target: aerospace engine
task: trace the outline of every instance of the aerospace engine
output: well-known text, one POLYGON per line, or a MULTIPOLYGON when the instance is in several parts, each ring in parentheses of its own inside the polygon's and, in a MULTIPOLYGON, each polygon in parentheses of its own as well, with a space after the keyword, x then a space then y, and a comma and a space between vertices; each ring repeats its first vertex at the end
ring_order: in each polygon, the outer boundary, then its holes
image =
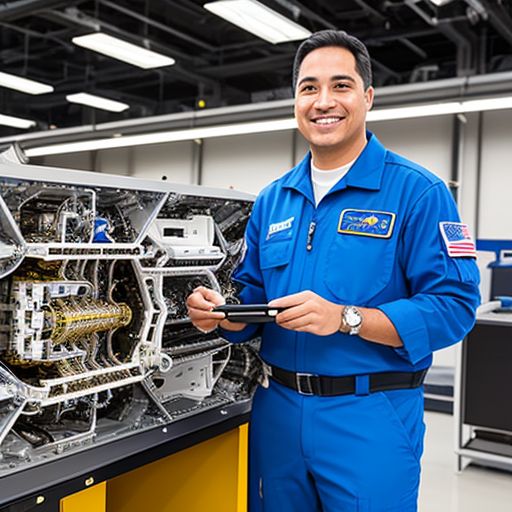
POLYGON ((244 254, 243 232, 252 206, 252 196, 235 192, 151 182, 122 177, 25 165, 12 148, 0 156, 0 473, 44 461, 69 451, 174 420, 234 401, 247 400, 256 382, 253 345, 232 346, 216 333, 202 334, 190 324, 185 303, 187 295, 200 284, 220 291, 230 303, 238 300, 230 275, 244 254))

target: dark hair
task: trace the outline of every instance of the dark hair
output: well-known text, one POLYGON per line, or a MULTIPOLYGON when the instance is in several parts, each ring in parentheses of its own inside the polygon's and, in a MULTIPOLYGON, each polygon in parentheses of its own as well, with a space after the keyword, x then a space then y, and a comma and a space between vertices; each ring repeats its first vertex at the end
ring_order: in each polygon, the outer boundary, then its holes
POLYGON ((338 47, 343 48, 351 52, 355 59, 356 69, 358 73, 362 78, 365 90, 372 85, 372 74, 370 57, 366 46, 357 38, 348 34, 344 31, 330 30, 324 30, 312 34, 309 38, 302 42, 297 51, 294 59, 292 84, 294 92, 297 84, 300 67, 303 61, 308 54, 317 49, 327 47, 338 47))

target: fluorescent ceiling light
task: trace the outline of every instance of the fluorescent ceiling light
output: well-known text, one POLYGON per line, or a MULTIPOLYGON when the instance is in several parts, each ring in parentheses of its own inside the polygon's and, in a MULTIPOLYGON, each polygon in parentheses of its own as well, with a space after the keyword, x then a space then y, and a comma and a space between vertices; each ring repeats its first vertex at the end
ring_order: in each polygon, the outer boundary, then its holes
POLYGON ((434 116, 439 115, 454 114, 463 112, 463 107, 461 102, 447 102, 448 103, 418 105, 407 107, 402 107, 386 109, 379 109, 368 112, 367 121, 372 122, 390 120, 412 118, 434 116))
POLYGON ((46 84, 25 78, 3 72, 0 72, 0 86, 30 94, 37 95, 52 92, 55 88, 46 84))
MULTIPOLYGON (((28 157, 98 150, 152 144, 237 135, 297 129, 297 124, 295 118, 288 118, 279 120, 251 122, 218 126, 133 135, 59 144, 30 148, 24 151, 28 157)), ((463 113, 489 110, 512 109, 512 96, 506 97, 422 105, 387 109, 379 109, 369 112, 366 119, 370 122, 463 113)))
POLYGON ((94 95, 87 93, 78 93, 72 94, 66 96, 67 101, 72 103, 76 103, 88 106, 95 108, 106 110, 114 112, 121 112, 129 108, 129 105, 124 103, 105 98, 100 96, 94 95))
POLYGON ((264 5, 254 0, 223 0, 204 4, 204 8, 245 30, 273 44, 304 39, 310 36, 311 32, 301 26, 264 5))
POLYGON ((18 128, 27 129, 31 127, 36 125, 36 121, 16 117, 0 114, 0 125, 13 127, 18 128))
POLYGON ((40 147, 36 147, 25 150, 26 155, 30 157, 46 155, 105 149, 135 146, 139 145, 181 141, 255 133, 289 130, 297 127, 295 118, 280 120, 264 121, 198 128, 117 137, 87 141, 58 144, 40 147))
POLYGON ((103 33, 98 33, 100 32, 72 38, 72 42, 77 45, 139 67, 145 69, 155 68, 172 65, 176 62, 173 58, 163 55, 103 33))
POLYGON ((442 6, 451 2, 453 0, 430 0, 431 2, 432 3, 437 6, 442 6))
POLYGON ((387 109, 379 109, 369 112, 366 119, 370 122, 399 119, 425 117, 441 115, 457 114, 484 111, 510 109, 512 108, 512 95, 506 97, 502 97, 451 102, 432 104, 419 105, 387 109))
POLYGON ((482 111, 497 110, 508 109, 512 108, 512 96, 507 97, 485 99, 469 100, 463 102, 464 108, 464 112, 473 112, 482 111))

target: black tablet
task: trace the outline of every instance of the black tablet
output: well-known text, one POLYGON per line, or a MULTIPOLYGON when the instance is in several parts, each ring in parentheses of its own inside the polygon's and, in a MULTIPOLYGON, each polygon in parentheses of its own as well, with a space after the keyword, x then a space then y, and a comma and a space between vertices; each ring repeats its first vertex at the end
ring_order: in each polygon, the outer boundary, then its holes
POLYGON ((213 312, 221 312, 225 314, 227 319, 232 322, 245 323, 259 323, 274 322, 277 314, 286 308, 282 308, 270 307, 265 304, 224 304, 213 309, 213 312))

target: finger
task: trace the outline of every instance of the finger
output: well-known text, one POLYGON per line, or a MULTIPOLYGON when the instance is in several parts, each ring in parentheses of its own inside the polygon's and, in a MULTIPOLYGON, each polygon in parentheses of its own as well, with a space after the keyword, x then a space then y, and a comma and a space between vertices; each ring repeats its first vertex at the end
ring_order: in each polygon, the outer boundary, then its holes
POLYGON ((197 292, 193 292, 187 299, 186 303, 189 308, 193 308, 200 309, 207 311, 211 311, 217 304, 211 301, 206 299, 202 293, 199 291, 197 292))
POLYGON ((304 323, 302 322, 294 326, 294 323, 289 323, 286 325, 282 325, 283 328, 297 332, 307 332, 314 333, 314 323, 310 322, 304 323))
POLYGON ((225 300, 223 296, 218 292, 212 289, 207 288, 203 286, 199 286, 194 291, 201 293, 204 298, 212 303, 216 306, 225 304, 225 300))
POLYGON ((277 322, 282 327, 291 330, 299 330, 314 323, 315 317, 314 313, 308 313, 292 320, 285 322, 277 322))
POLYGON ((270 301, 268 305, 271 307, 282 307, 287 308, 295 306, 303 303, 307 300, 311 298, 312 292, 308 291, 304 291, 286 296, 270 301))
POLYGON ((297 319, 313 311, 311 301, 306 301, 308 302, 292 307, 288 308, 283 311, 276 316, 276 321, 279 323, 283 323, 288 322, 292 320, 297 319))
POLYGON ((210 320, 215 320, 217 321, 225 319, 225 314, 221 312, 212 312, 209 310, 199 309, 193 308, 189 308, 188 314, 190 319, 194 321, 210 320))

